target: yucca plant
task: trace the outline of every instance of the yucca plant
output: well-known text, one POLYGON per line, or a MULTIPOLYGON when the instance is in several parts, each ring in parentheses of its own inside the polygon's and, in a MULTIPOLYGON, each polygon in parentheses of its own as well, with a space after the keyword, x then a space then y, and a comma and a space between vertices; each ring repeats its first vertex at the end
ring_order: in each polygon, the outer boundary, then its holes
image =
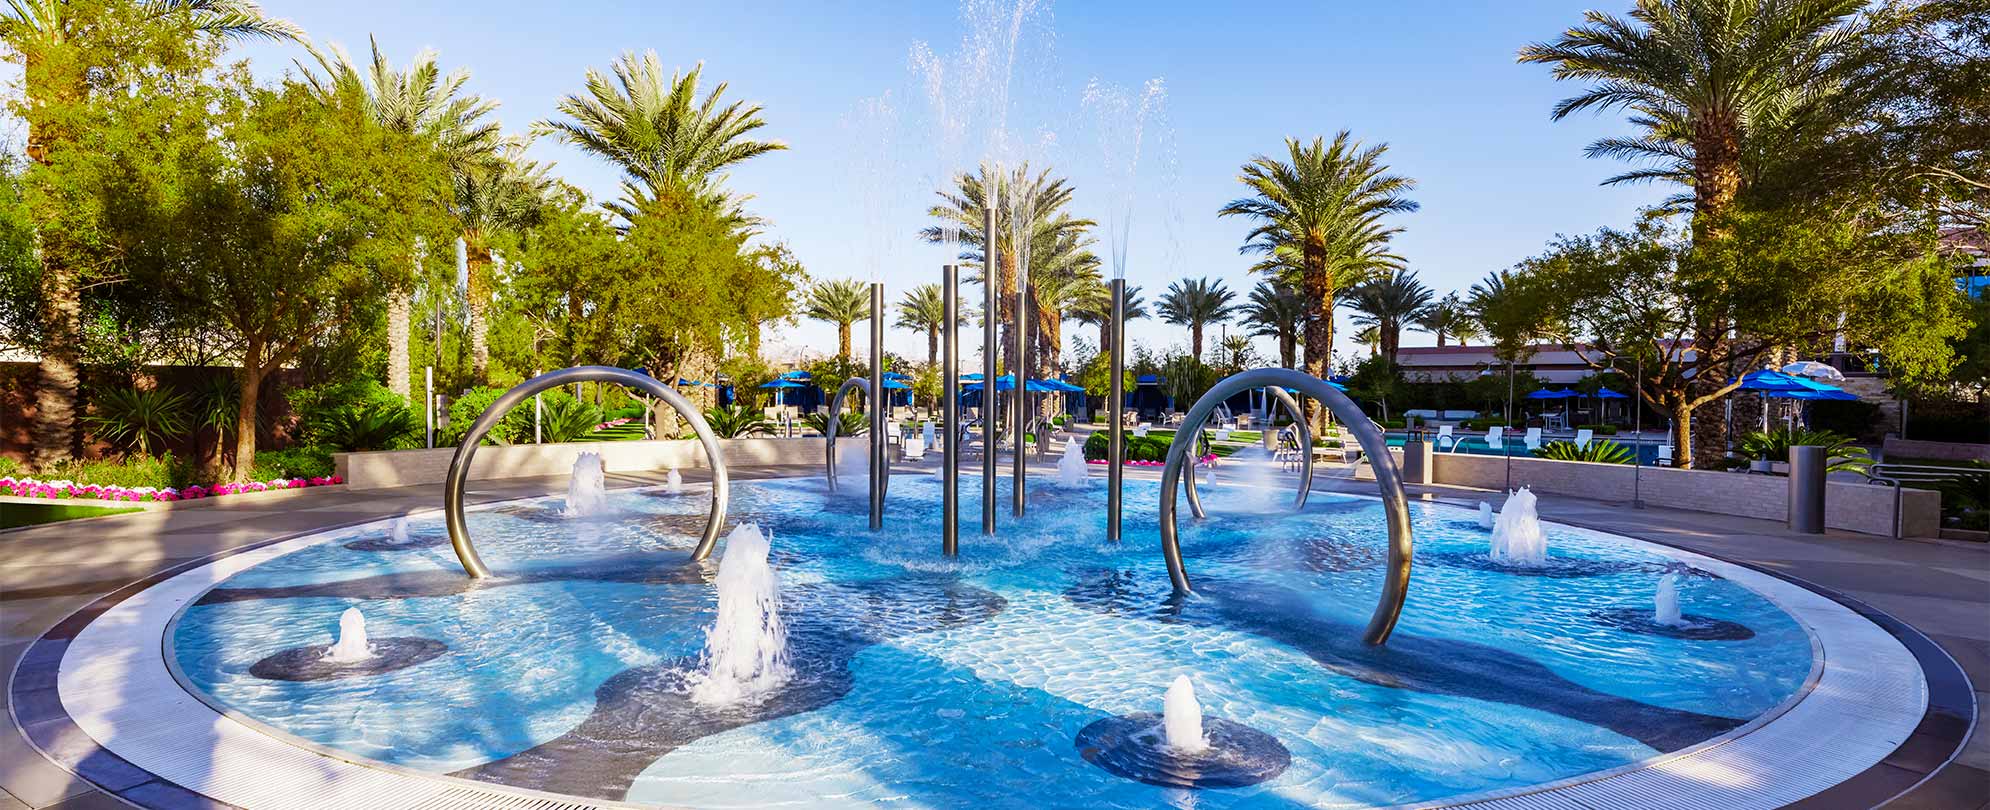
POLYGON ((185 395, 161 389, 142 390, 130 388, 108 388, 97 392, 91 413, 84 419, 97 437, 139 455, 151 456, 158 440, 185 433, 190 401, 185 395))
POLYGON ((1561 461, 1576 461, 1597 463, 1626 464, 1633 463, 1634 457, 1629 448, 1612 441, 1593 441, 1584 447, 1578 447, 1575 443, 1567 441, 1558 441, 1545 444, 1534 453, 1538 458, 1561 461))
POLYGON ((1787 461, 1790 446, 1820 446, 1825 448, 1825 455, 1829 461, 1827 472, 1863 472, 1873 463, 1866 450, 1855 445, 1852 438, 1826 430, 1793 429, 1784 431, 1753 432, 1745 435, 1741 440, 1739 449, 1743 455, 1751 459, 1771 461, 1787 461))
MULTIPOLYGON (((846 412, 840 415, 837 432, 839 437, 863 435, 868 432, 869 422, 867 415, 846 412)), ((804 425, 826 435, 827 431, 827 420, 822 412, 806 414, 803 418, 804 425)))
POLYGON ((550 444, 585 440, 603 420, 601 410, 590 403, 570 397, 549 398, 545 401, 541 422, 541 439, 550 444))
POLYGON ((716 435, 721 438, 739 438, 773 433, 773 425, 761 412, 736 404, 731 406, 709 408, 703 413, 708 424, 716 435))

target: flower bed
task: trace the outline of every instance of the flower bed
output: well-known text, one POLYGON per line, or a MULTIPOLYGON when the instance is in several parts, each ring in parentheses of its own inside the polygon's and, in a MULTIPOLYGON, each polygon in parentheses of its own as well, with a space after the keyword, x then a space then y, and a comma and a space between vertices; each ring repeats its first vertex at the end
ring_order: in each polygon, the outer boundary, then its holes
POLYGON ((284 478, 242 483, 224 483, 207 486, 194 485, 183 488, 127 487, 79 483, 67 480, 44 481, 32 478, 0 477, 0 492, 16 496, 55 499, 92 499, 133 502, 167 502, 198 499, 243 493, 285 489, 293 489, 344 483, 339 476, 303 478, 284 478))
POLYGON ((634 421, 633 417, 620 417, 603 422, 594 426, 593 430, 598 431, 605 430, 620 426, 634 421))
MULTIPOLYGON (((1165 466, 1165 462, 1161 461, 1139 460, 1125 460, 1123 466, 1161 467, 1165 466)), ((1200 466, 1209 466, 1214 464, 1218 458, 1216 454, 1210 453, 1197 460, 1196 464, 1200 466)), ((1104 465, 1108 462, 1103 459, 1093 459, 1086 462, 1089 464, 1104 465)))

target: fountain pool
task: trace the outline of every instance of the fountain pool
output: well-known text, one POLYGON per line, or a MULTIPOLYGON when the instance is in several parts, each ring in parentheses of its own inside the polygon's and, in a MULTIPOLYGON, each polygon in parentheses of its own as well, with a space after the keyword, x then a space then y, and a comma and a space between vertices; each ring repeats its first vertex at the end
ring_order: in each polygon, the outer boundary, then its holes
MULTIPOLYGON (((614 520, 566 518, 562 497, 509 502, 467 516, 495 578, 472 584, 445 546, 349 543, 384 531, 386 522, 286 541, 281 554, 224 579, 183 610, 167 635, 180 679, 209 702, 309 744, 422 772, 600 799, 697 807, 1011 804, 1031 795, 1089 807, 1147 808, 1192 801, 1203 808, 1280 804, 1349 807, 1452 800, 1618 769, 1724 735, 1796 697, 1814 665, 1806 629, 1763 593, 1714 573, 1703 557, 1546 522, 1548 557, 1586 562, 1550 577, 1464 561, 1489 553, 1472 510, 1413 502, 1418 558, 1407 609, 1387 647, 1365 648, 1359 638, 1383 580, 1383 513, 1372 498, 1316 493, 1301 514, 1266 513, 1237 486, 1206 487, 1210 520, 1183 522, 1183 547, 1199 574, 1195 596, 1172 598, 1154 521, 1157 485, 1128 480, 1125 543, 1104 542, 1101 489, 1037 488, 1028 516, 986 539, 965 530, 958 560, 939 556, 939 483, 927 476, 903 476, 892 484, 884 532, 868 532, 863 502, 829 496, 819 479, 782 479, 734 484, 732 522, 756 526, 768 545, 738 559, 755 605, 776 599, 787 653, 778 679, 749 698, 698 700, 732 545, 700 565, 686 562, 705 520, 702 500, 631 490, 607 495, 614 520), (1098 749, 1096 730, 1124 720, 1129 735, 1158 731, 1160 697, 1182 675, 1192 680, 1214 754, 1236 739, 1257 739, 1276 759, 1250 778, 1176 787, 1098 749), (424 643, 437 654, 401 668, 301 681, 257 677, 256 663, 298 648, 323 649, 346 608, 363 607, 371 635, 424 643), (1652 582, 1670 572, 1693 614, 1749 630, 1721 637, 1652 633, 1598 618, 1601 610, 1652 616, 1652 582)), ((976 519, 979 487, 963 486, 962 516, 976 519)), ((433 514, 413 519, 417 537, 438 532, 433 514)))

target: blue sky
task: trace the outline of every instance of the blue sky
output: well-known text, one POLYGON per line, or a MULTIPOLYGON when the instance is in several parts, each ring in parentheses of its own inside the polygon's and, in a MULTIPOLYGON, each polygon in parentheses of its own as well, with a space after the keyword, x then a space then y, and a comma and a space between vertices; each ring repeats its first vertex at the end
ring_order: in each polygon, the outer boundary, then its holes
MULTIPOLYGON (((1550 122, 1549 105, 1577 89, 1553 82, 1545 68, 1515 64, 1515 50, 1579 22, 1588 0, 1325 2, 1276 7, 1166 2, 1037 3, 1012 41, 993 50, 1008 79, 1003 146, 990 146, 1000 82, 961 80, 965 36, 1010 18, 1016 0, 855 4, 794 2, 544 4, 516 2, 264 2, 267 12, 298 22, 317 43, 337 42, 363 58, 370 33, 397 66, 424 47, 438 50, 444 67, 472 70, 471 90, 499 102, 508 131, 551 116, 560 97, 580 90, 586 68, 604 68, 623 50, 656 50, 667 68, 704 63, 706 81, 729 81, 728 97, 762 103, 769 136, 790 146, 733 171, 728 185, 754 197, 749 208, 771 221, 767 238, 787 241, 816 278, 878 276, 893 299, 912 285, 936 280, 949 252, 912 239, 942 168, 989 156, 1053 166, 1077 185, 1076 212, 1102 221, 1115 209, 1129 212, 1126 277, 1152 295, 1182 276, 1216 276, 1241 293, 1255 283, 1237 249, 1249 226, 1213 214, 1241 192, 1236 169, 1256 153, 1277 153, 1287 135, 1311 137, 1350 128, 1363 141, 1389 143, 1389 164, 1418 181, 1419 212, 1400 217, 1397 250, 1440 295, 1532 254, 1554 235, 1625 225, 1663 189, 1597 185, 1623 166, 1581 156, 1587 142, 1628 129, 1617 114, 1550 122), (1130 174, 1109 168, 1102 137, 1125 139, 1130 123, 1080 99, 1092 79, 1131 90, 1157 77, 1166 85, 1165 101, 1146 125, 1142 163, 1130 174), (921 42, 947 68, 942 95, 977 121, 966 136, 936 136, 935 109, 911 65, 921 42)), ((613 195, 618 174, 603 162, 543 139, 532 152, 565 179, 600 195, 613 195)), ((250 43, 234 52, 273 78, 305 55, 301 47, 250 43)), ((834 333, 829 325, 805 322, 772 336, 788 346, 831 347, 834 333)), ((1130 325, 1132 339, 1156 348, 1186 341, 1184 329, 1149 320, 1130 325)), ((894 330, 887 349, 923 359, 924 337, 894 330)), ((1430 336, 1411 332, 1405 345, 1429 345, 1430 336)))

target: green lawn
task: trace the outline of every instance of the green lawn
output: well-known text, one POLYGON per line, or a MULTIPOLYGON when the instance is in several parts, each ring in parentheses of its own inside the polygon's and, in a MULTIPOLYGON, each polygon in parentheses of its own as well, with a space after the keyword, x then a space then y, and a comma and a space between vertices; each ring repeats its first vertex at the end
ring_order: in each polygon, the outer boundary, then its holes
POLYGON ((645 439, 644 426, 641 420, 635 420, 613 427, 592 432, 587 438, 592 441, 627 441, 640 440, 645 439))
POLYGON ((0 529, 21 527, 81 518, 144 511, 138 507, 101 506, 54 502, 46 504, 36 504, 9 502, 0 505, 0 529))

